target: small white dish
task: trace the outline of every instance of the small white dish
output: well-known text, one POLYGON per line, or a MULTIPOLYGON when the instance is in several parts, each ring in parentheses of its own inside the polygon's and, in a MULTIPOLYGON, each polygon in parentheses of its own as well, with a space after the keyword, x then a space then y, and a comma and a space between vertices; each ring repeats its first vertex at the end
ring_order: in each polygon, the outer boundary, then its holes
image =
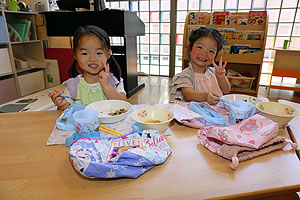
POLYGON ((119 100, 101 100, 103 101, 98 101, 90 104, 86 106, 85 110, 94 110, 98 111, 99 122, 104 123, 113 123, 118 122, 126 118, 128 114, 131 109, 131 104, 125 101, 119 100), (125 112, 120 114, 115 115, 111 115, 111 114, 120 109, 124 109, 128 111, 125 112))
MULTIPOLYGON (((254 105, 255 105, 260 102, 266 102, 270 101, 266 98, 258 98, 253 96, 241 94, 227 94, 229 95, 225 95, 220 98, 223 99, 226 101, 230 102, 234 101, 239 100, 252 103, 254 105)), ((230 110, 230 106, 229 104, 224 102, 225 101, 222 101, 223 105, 224 105, 225 109, 229 111, 230 110)))

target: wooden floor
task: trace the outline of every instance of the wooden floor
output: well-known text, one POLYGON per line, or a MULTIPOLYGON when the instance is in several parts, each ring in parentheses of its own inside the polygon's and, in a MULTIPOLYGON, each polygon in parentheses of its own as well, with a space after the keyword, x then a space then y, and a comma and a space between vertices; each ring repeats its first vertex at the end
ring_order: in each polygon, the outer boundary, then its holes
MULTIPOLYGON (((139 76, 138 79, 139 83, 145 83, 145 87, 140 90, 128 99, 131 104, 162 104, 167 103, 173 99, 170 93, 171 88, 172 78, 167 77, 151 76, 139 76)), ((282 99, 295 102, 300 104, 300 92, 297 92, 286 90, 271 89, 268 97, 267 92, 268 88, 261 86, 258 93, 258 97, 265 97, 272 101, 277 101, 278 99, 282 99)))

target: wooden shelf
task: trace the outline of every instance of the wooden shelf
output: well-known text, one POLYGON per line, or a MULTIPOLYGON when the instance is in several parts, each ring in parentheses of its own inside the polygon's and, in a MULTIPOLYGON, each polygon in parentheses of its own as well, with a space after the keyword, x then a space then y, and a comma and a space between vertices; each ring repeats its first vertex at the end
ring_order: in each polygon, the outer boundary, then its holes
POLYGON ((223 61, 226 61, 230 63, 237 63, 252 64, 256 64, 260 65, 261 63, 261 61, 264 55, 264 52, 254 52, 254 53, 236 54, 219 54, 215 60, 218 62, 221 56, 223 57, 223 61))
POLYGON ((238 30, 245 31, 265 31, 266 26, 264 25, 266 24, 262 25, 218 25, 213 24, 209 25, 206 25, 206 27, 219 28, 233 28, 238 31, 238 30))
POLYGON ((44 56, 44 50, 42 41, 37 39, 36 29, 35 24, 35 18, 36 12, 26 12, 16 11, 0 10, 0 49, 7 49, 7 53, 4 51, 2 51, 2 57, 4 54, 4 58, 8 58, 8 60, 4 62, 4 61, 0 59, 0 63, 2 64, 0 72, 0 92, 5 95, 0 96, 0 104, 2 104, 20 97, 37 91, 41 89, 45 88, 44 77, 44 67, 46 67, 46 64, 44 56), (29 41, 17 42, 11 42, 9 36, 7 26, 7 20, 27 20, 31 21, 30 33, 31 33, 29 41), (29 62, 33 68, 16 68, 16 64, 14 58, 25 60, 29 62))
POLYGON ((18 68, 16 69, 16 73, 25 72, 26 71, 30 71, 36 69, 44 69, 44 67, 35 67, 33 68, 29 67, 31 68, 18 68))

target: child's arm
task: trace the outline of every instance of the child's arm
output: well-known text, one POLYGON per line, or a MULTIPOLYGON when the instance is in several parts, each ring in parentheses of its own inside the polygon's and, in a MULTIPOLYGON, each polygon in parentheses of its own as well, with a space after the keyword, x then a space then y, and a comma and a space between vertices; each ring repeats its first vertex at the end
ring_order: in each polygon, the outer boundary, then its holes
POLYGON ((198 91, 193 90, 193 88, 185 87, 183 88, 181 88, 181 92, 184 97, 187 101, 207 102, 210 104, 217 104, 219 101, 220 96, 216 93, 200 92, 196 92, 198 91))
POLYGON ((65 92, 61 91, 54 90, 54 91, 48 94, 48 95, 51 99, 53 103, 57 106, 57 110, 64 110, 70 106, 70 105, 66 99, 66 98, 59 96, 59 95, 64 93, 65 92))
POLYGON ((227 61, 224 62, 224 65, 222 65, 222 56, 220 57, 219 66, 213 61, 212 62, 212 63, 216 70, 216 77, 221 90, 222 90, 222 92, 226 94, 230 92, 231 88, 230 82, 226 76, 226 72, 225 68, 227 64, 227 61))
POLYGON ((105 63, 103 63, 105 67, 105 70, 100 72, 99 75, 99 81, 105 94, 108 100, 109 99, 117 99, 127 101, 127 99, 125 93, 121 92, 120 93, 115 90, 110 84, 109 66, 109 64, 105 65, 105 63))

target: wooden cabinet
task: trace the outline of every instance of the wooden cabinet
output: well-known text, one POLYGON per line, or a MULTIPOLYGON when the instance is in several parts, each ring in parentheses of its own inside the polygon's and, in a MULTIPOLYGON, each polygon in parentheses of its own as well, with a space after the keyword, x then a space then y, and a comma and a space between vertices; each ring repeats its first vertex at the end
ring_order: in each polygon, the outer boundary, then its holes
POLYGON ((270 84, 268 91, 268 95, 269 93, 271 88, 287 90, 300 91, 300 85, 299 83, 293 84, 275 83, 273 82, 272 84, 272 77, 274 76, 283 77, 296 78, 300 79, 300 68, 299 61, 300 53, 300 49, 276 49, 275 56, 270 84))
POLYGON ((37 37, 34 17, 38 13, 1 10, 0 13, 0 85, 0 91, 2 91, 0 100, 0 104, 5 103, 11 100, 18 98, 45 88, 44 75, 42 75, 46 66, 42 41, 36 39, 37 37), (24 37, 15 33, 18 32, 14 26, 12 30, 11 22, 25 22, 28 24, 24 37), (23 81, 25 77, 30 77, 29 79, 34 81, 23 81), (3 95, 3 90, 8 95, 3 95), (38 80, 37 82, 33 80, 38 80))
MULTIPOLYGON (((243 93, 248 94, 257 95, 258 90, 262 64, 263 60, 267 31, 267 15, 265 18, 265 22, 262 24, 233 24, 229 23, 229 25, 219 24, 211 24, 213 18, 211 13, 207 23, 201 25, 194 22, 196 21, 191 22, 191 15, 196 16, 200 16, 200 13, 195 13, 191 12, 186 17, 183 40, 183 58, 182 62, 183 68, 187 67, 189 61, 188 56, 188 41, 189 33, 194 29, 203 26, 217 29, 222 31, 231 29, 232 31, 241 33, 241 37, 223 37, 224 47, 242 45, 251 47, 251 49, 259 49, 261 50, 250 51, 246 53, 240 54, 232 54, 225 51, 224 49, 220 51, 218 55, 215 60, 217 63, 222 55, 223 61, 227 61, 228 63, 226 68, 227 72, 233 70, 241 74, 251 74, 251 76, 245 77, 237 77, 227 76, 231 82, 234 80, 242 81, 245 82, 245 85, 238 86, 232 85, 231 93, 243 93), (262 38, 253 38, 245 37, 245 34, 253 33, 253 37, 255 33, 260 34, 262 38)), ((247 20, 248 16, 248 13, 231 13, 231 16, 239 15, 243 15, 247 20)))

